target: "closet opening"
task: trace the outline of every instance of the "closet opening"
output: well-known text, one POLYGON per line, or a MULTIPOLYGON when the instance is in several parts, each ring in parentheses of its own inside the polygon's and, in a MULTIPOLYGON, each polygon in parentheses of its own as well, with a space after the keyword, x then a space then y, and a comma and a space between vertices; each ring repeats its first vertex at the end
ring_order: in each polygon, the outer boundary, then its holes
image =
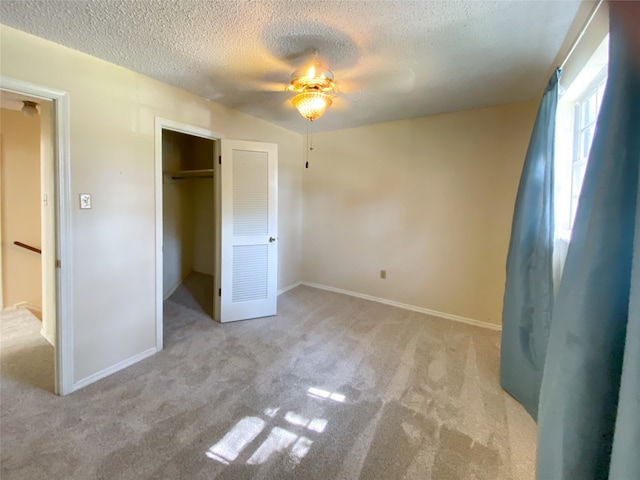
POLYGON ((167 345, 184 336, 183 326, 213 319, 222 323, 277 315, 278 244, 277 159, 278 145, 269 143, 229 139, 211 130, 156 117, 155 128, 155 174, 156 342, 156 351, 163 350, 168 335, 167 345))
MULTIPOLYGON (((216 233, 216 221, 214 171, 214 164, 219 148, 217 140, 163 128, 162 133, 162 271, 163 301, 172 303, 164 308, 178 308, 214 318, 214 308, 216 233)), ((165 323, 165 329, 174 327, 165 323)))

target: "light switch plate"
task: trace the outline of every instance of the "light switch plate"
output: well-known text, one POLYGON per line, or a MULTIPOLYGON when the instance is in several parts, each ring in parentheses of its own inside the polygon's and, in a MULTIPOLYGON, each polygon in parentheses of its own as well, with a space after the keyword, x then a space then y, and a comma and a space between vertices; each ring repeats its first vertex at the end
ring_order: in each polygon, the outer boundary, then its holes
POLYGON ((80 203, 80 209, 90 209, 92 208, 91 203, 91 194, 85 194, 83 193, 79 195, 80 203))

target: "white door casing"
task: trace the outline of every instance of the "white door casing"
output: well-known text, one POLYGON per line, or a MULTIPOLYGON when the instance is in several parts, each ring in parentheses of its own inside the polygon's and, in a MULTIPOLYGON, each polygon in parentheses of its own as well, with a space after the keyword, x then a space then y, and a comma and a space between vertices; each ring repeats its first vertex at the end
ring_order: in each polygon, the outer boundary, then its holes
POLYGON ((39 105, 41 123, 40 127, 41 183, 41 235, 42 299, 42 324, 41 333, 54 347, 56 339, 56 265, 55 197, 54 147, 53 136, 55 131, 52 119, 52 103, 42 101, 39 105))
POLYGON ((277 145, 273 144, 225 139, 222 143, 222 160, 219 166, 220 178, 221 232, 219 244, 221 251, 219 266, 221 275, 220 308, 220 322, 227 322, 275 315, 277 311, 277 252, 278 246, 277 209, 277 145))

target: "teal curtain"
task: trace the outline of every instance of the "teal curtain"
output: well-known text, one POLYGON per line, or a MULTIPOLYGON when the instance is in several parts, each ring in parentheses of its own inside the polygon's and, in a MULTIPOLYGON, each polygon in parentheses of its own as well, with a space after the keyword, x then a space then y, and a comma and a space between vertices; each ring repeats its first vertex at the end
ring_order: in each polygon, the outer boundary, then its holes
POLYGON ((560 71, 558 68, 550 79, 543 95, 522 171, 514 212, 506 269, 506 280, 502 324, 500 378, 502 387, 521 403, 532 416, 536 418, 553 305, 554 179, 554 158, 556 117, 560 71))
POLYGON ((640 163, 640 74, 616 22, 612 19, 610 31, 609 76, 579 202, 563 275, 554 309, 539 405, 539 431, 537 473, 540 480, 640 479, 640 207, 639 167, 640 163))

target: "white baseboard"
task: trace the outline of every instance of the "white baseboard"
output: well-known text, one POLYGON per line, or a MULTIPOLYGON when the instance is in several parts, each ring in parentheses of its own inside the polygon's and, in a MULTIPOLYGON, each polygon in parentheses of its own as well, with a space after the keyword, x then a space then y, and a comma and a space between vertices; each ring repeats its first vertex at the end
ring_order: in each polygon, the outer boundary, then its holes
POLYGON ((368 300, 396 307, 454 321, 497 331, 502 331, 502 326, 491 323, 442 312, 381 298, 346 290, 306 281, 303 281, 299 284, 311 287, 334 292, 368 300))
MULTIPOLYGON (((2 312, 15 312, 21 310, 27 310, 32 315, 36 316, 34 312, 39 313, 42 317, 42 311, 41 307, 36 306, 27 302, 20 302, 1 309, 2 312)), ((40 317, 38 320, 41 321, 40 317)))
POLYGON ((74 383, 73 387, 73 391, 83 388, 95 382, 115 373, 136 363, 156 353, 156 347, 154 347, 144 351, 120 362, 74 383))
POLYGON ((178 288, 182 283, 184 279, 179 281, 176 284, 169 289, 168 293, 164 294, 163 297, 163 301, 167 300, 178 288))
POLYGON ((43 326, 40 331, 41 336, 47 340, 51 345, 55 347, 55 343, 53 338, 51 338, 44 328, 43 326))
POLYGON ((42 307, 30 303, 26 301, 22 301, 24 302, 19 302, 8 308, 13 309, 28 309, 28 310, 37 312, 42 313, 42 307))
POLYGON ((282 288, 278 290, 278 296, 302 284, 303 283, 299 281, 282 288))

